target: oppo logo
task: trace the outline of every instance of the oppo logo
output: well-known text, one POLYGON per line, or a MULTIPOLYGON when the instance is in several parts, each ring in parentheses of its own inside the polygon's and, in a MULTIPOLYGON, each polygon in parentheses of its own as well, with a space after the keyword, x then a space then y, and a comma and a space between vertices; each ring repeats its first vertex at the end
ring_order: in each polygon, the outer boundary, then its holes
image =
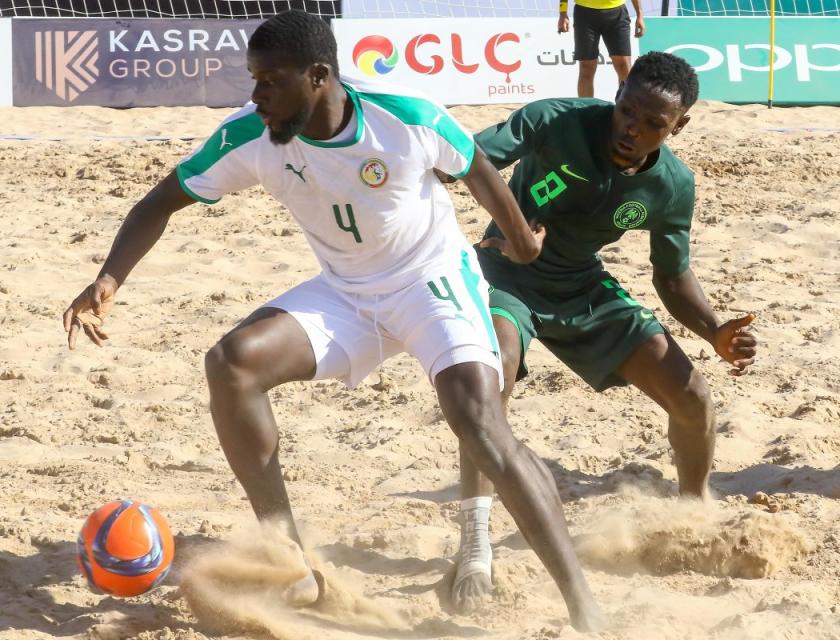
MULTIPOLYGON (((696 51, 706 57, 702 63, 693 65, 697 72, 709 71, 725 65, 728 71, 729 81, 742 83, 745 71, 758 72, 769 72, 769 65, 752 65, 744 62, 742 51, 765 50, 769 55, 770 46, 764 43, 742 45, 728 43, 723 51, 710 46, 698 44, 682 44, 668 48, 665 52, 672 53, 691 51, 696 51)), ((774 69, 779 70, 794 64, 797 81, 802 82, 811 81, 811 71, 840 72, 840 45, 832 43, 821 43, 812 45, 794 44, 792 53, 787 49, 776 45, 775 50, 775 60, 774 69), (814 64, 809 57, 809 53, 815 50, 834 50, 837 54, 837 64, 827 66, 814 64)), ((696 60, 697 56, 692 54, 691 59, 696 60)))

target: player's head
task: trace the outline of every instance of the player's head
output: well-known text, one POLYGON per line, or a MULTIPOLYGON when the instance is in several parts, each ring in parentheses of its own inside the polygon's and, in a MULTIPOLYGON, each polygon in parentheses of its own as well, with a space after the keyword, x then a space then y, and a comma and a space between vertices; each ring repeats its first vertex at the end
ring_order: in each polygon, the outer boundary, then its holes
POLYGON ((305 128, 312 116, 318 96, 328 87, 331 79, 337 78, 338 70, 336 41, 327 23, 316 16, 300 11, 287 11, 276 15, 262 23, 249 39, 247 56, 248 68, 255 81, 252 97, 269 130, 270 139, 276 144, 286 144, 305 128))
POLYGON ((691 118, 686 112, 697 100, 699 88, 696 72, 685 60, 671 54, 660 52, 650 52, 638 58, 633 65, 626 80, 619 88, 613 115, 610 151, 613 162, 619 166, 631 166, 661 147, 668 135, 675 135, 681 131, 691 118))

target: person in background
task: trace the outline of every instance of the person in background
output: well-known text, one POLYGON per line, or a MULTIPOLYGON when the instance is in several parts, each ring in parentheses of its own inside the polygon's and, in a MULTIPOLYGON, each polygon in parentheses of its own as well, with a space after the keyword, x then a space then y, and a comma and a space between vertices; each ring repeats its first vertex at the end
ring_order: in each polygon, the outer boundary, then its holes
MULTIPOLYGON (((600 39, 603 38, 620 83, 626 80, 631 64, 630 17, 624 0, 576 0, 573 11, 575 58, 578 62, 578 74, 577 97, 594 97, 594 79, 598 64, 600 39)), ((635 38, 641 38, 645 32, 645 24, 639 0, 631 0, 636 14, 634 32, 635 38)), ((568 12, 568 0, 561 0, 559 5, 560 13, 558 24, 558 33, 569 32, 570 24, 568 12)))

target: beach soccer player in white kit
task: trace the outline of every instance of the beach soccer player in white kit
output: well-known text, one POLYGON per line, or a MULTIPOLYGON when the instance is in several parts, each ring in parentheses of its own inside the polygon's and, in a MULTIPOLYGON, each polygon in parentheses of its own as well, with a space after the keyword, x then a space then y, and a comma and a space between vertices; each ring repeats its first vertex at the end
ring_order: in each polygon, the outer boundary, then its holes
MULTIPOLYGON (((564 594, 574 625, 581 629, 600 628, 603 622, 572 550, 556 486, 546 464, 514 438, 501 406, 499 350, 488 309, 488 287, 478 268, 474 252, 458 228, 451 202, 433 169, 459 177, 505 232, 497 247, 516 262, 531 262, 540 252, 543 230, 529 227, 504 181, 476 147, 471 136, 440 105, 412 91, 354 81, 337 76, 336 42, 328 26, 315 16, 291 10, 263 22, 248 43, 248 67, 255 81, 251 104, 225 120, 201 147, 185 159, 130 211, 96 280, 75 299, 63 316, 71 349, 82 331, 99 346, 107 337, 100 326, 126 276, 159 239, 172 213, 196 201, 213 203, 229 193, 259 184, 288 206, 318 258, 322 272, 257 309, 208 351, 205 362, 213 421, 223 449, 258 518, 285 521, 291 536, 300 544, 278 459, 278 432, 267 391, 285 382, 337 378, 353 387, 388 357, 406 351, 418 359, 436 390, 443 413, 471 460, 494 482, 502 501, 564 594)), ((320 586, 312 573, 291 588, 286 598, 298 606, 317 600, 320 586)))

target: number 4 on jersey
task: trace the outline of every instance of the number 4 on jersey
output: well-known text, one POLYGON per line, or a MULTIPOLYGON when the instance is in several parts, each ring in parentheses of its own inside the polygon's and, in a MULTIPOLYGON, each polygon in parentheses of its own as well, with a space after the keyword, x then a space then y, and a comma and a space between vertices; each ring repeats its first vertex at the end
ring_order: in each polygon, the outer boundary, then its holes
POLYGON ((358 243, 363 243, 355 220, 352 205, 347 203, 345 207, 347 215, 347 224, 344 223, 340 206, 337 204, 333 204, 333 211, 338 227, 344 231, 352 233, 357 244, 358 243))

